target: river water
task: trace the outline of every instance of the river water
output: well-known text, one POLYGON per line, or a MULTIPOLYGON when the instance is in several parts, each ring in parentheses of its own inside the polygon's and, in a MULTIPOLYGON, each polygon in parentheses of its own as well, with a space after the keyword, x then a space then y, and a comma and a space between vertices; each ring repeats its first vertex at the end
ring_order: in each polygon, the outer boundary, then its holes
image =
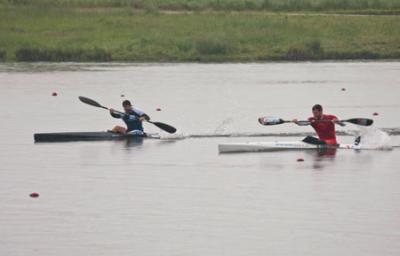
MULTIPOLYGON (((400 255, 400 152, 398 148, 400 128, 400 62, 395 62, 217 64, 9 64, 0 66, 0 117, 1 123, 0 144, 0 255, 66 255, 155 255, 216 255, 400 255), (257 118, 265 115, 286 118, 307 118, 314 103, 322 103, 326 111, 343 118, 362 117, 374 118, 375 126, 367 131, 374 137, 388 134, 393 150, 337 151, 335 155, 301 151, 219 155, 217 148, 218 143, 246 141, 297 140, 312 132, 311 127, 298 127, 290 124, 268 127, 257 124, 257 118), (32 137, 35 132, 88 131, 105 131, 121 121, 109 117, 105 110, 93 108, 78 101, 81 94, 118 109, 123 99, 128 99, 151 116, 153 120, 166 122, 179 128, 176 135, 162 134, 162 140, 146 140, 141 144, 132 144, 122 141, 35 144, 32 137), (31 192, 39 192, 40 198, 28 197, 31 192), (58 97, 51 97, 52 92, 58 92, 58 97), (296 162, 301 157, 305 162, 296 162)), ((349 125, 339 129, 341 142, 351 142, 359 127, 349 125)), ((160 132, 155 127, 145 124, 148 132, 160 132)))

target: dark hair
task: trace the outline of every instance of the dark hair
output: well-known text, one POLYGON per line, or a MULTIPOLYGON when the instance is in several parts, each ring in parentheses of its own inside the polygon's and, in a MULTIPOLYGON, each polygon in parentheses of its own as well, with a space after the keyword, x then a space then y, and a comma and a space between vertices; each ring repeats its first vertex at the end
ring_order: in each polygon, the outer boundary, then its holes
POLYGON ((323 107, 319 104, 317 104, 313 106, 312 109, 313 110, 317 110, 321 112, 323 111, 323 107))
POLYGON ((131 106, 131 102, 129 100, 125 100, 122 102, 122 106, 131 106))

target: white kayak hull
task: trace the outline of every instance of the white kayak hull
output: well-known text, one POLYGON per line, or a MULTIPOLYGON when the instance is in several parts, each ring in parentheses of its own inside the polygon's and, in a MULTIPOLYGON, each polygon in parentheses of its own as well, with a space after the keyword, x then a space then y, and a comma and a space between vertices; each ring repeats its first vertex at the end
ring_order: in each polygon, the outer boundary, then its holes
POLYGON ((218 144, 219 153, 231 153, 254 152, 266 152, 273 151, 296 150, 319 150, 335 148, 342 149, 347 149, 358 150, 363 148, 359 145, 349 144, 341 144, 337 146, 316 145, 310 144, 300 141, 287 141, 283 142, 276 141, 272 142, 255 142, 233 143, 218 144))

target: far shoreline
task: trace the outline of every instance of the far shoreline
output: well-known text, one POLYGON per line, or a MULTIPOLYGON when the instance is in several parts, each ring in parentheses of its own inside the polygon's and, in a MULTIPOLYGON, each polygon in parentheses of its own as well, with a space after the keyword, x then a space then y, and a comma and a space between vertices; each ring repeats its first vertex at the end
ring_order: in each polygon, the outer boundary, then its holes
POLYGON ((83 11, 78 8, 44 7, 32 5, 26 6, 13 5, 2 8, 0 4, 0 32, 2 36, 0 43, 0 62, 97 62, 170 63, 235 63, 301 61, 353 61, 400 60, 400 15, 350 15, 315 13, 297 13, 235 12, 178 12, 172 15, 160 12, 135 13, 126 8, 113 9, 108 12, 96 12, 88 8, 83 11))

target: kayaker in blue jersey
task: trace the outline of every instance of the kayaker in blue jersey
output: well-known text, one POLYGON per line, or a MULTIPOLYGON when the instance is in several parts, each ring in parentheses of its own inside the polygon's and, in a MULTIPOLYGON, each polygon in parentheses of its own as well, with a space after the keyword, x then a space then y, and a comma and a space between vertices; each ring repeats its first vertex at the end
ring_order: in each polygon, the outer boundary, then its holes
POLYGON ((115 126, 112 130, 112 132, 124 134, 130 133, 134 134, 143 135, 144 133, 142 122, 146 120, 150 120, 150 117, 142 111, 136 108, 134 108, 129 100, 124 100, 126 101, 123 101, 122 105, 124 109, 124 113, 125 114, 119 113, 113 109, 110 109, 110 113, 112 117, 117 118, 121 118, 125 123, 127 127, 127 128, 120 126, 115 126))

